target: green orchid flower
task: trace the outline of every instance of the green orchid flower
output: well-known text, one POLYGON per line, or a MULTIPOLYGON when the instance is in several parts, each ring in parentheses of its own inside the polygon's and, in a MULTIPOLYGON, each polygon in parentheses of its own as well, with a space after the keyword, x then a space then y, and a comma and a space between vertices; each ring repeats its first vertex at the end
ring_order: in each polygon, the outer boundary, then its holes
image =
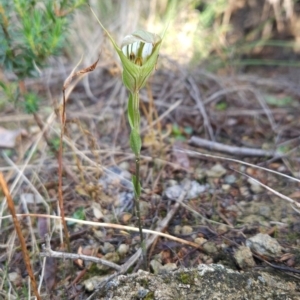
POLYGON ((162 40, 160 36, 143 30, 138 30, 131 34, 126 36, 123 40, 120 49, 110 34, 102 24, 93 11, 92 11, 98 22, 109 38, 120 58, 123 68, 123 73, 122 75, 124 84, 131 93, 136 93, 143 87, 154 69, 157 61, 159 50, 162 40))
POLYGON ((160 45, 162 40, 157 34, 153 34, 149 32, 142 30, 138 30, 124 38, 121 46, 122 52, 117 51, 119 55, 122 62, 123 68, 123 80, 124 84, 128 89, 131 93, 135 93, 143 87, 154 69, 157 61, 160 45))

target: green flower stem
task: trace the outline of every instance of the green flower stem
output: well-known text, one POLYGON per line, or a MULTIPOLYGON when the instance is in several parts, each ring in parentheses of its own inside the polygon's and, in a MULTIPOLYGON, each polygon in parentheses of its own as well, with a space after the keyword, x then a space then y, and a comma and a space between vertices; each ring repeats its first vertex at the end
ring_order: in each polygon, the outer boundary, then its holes
POLYGON ((139 103, 139 92, 135 92, 133 95, 133 102, 134 118, 134 127, 139 134, 140 128, 140 120, 139 103))
MULTIPOLYGON (((147 270, 147 248, 146 250, 143 234, 143 229, 140 211, 140 197, 136 192, 135 194, 135 199, 134 197, 136 215, 138 219, 138 225, 140 237, 142 253, 144 265, 145 270, 147 270)), ((136 175, 135 177, 136 185, 139 185, 140 171, 140 157, 139 155, 135 157, 136 175)))
POLYGON ((162 41, 161 36, 142 30, 138 30, 131 34, 124 37, 121 47, 118 46, 110 34, 102 24, 95 13, 92 8, 90 9, 102 28, 106 33, 114 47, 120 58, 123 68, 122 78, 124 86, 129 90, 128 111, 128 118, 131 129, 130 138, 130 146, 135 155, 136 167, 136 174, 132 178, 134 188, 136 217, 137 215, 141 242, 141 245, 145 269, 147 268, 147 263, 146 246, 144 241, 140 213, 140 198, 141 188, 139 180, 140 178, 140 153, 142 144, 140 134, 140 123, 139 100, 139 91, 146 83, 156 65, 160 46, 162 41))
POLYGON ((141 146, 140 127, 140 123, 139 100, 139 93, 138 91, 130 95, 130 99, 128 103, 128 110, 132 109, 131 113, 128 114, 129 122, 131 126, 131 147, 135 155, 135 165, 136 169, 135 174, 132 179, 133 181, 134 193, 135 213, 138 219, 138 226, 139 230, 142 253, 145 271, 147 268, 147 251, 144 240, 142 226, 142 222, 140 212, 140 195, 141 191, 140 182, 140 154, 141 146))

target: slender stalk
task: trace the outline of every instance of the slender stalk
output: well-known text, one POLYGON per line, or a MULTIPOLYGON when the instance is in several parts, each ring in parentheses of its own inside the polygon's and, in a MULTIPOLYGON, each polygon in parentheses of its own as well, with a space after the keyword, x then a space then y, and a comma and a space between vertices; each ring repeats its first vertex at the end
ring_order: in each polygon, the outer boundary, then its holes
MULTIPOLYGON (((136 168, 135 177, 133 178, 134 182, 135 198, 134 197, 135 207, 135 213, 138 219, 138 225, 140 237, 140 244, 141 246, 144 265, 145 271, 147 268, 147 252, 144 240, 143 233, 141 216, 140 211, 140 148, 139 151, 135 152, 135 164, 136 168)), ((133 127, 139 134, 140 130, 140 122, 139 101, 139 90, 132 95, 133 97, 133 106, 134 114, 133 127)))
MULTIPOLYGON (((140 211, 140 198, 138 194, 136 192, 135 194, 135 205, 136 215, 138 219, 138 225, 140 237, 140 244, 141 246, 143 259, 144 265, 145 270, 147 270, 147 249, 144 241, 142 223, 140 211)), ((136 178, 136 183, 139 184, 140 172, 140 157, 139 155, 135 157, 136 167, 136 175, 135 180, 136 178)))

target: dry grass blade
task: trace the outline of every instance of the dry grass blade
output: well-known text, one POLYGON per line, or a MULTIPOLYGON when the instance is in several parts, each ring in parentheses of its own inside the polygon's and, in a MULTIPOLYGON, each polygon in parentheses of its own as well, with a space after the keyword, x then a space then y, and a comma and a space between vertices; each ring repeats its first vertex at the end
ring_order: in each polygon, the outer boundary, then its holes
POLYGON ((300 183, 300 179, 290 176, 286 174, 282 173, 266 168, 249 163, 239 160, 231 158, 224 157, 210 154, 202 153, 200 152, 183 149, 178 148, 174 148, 174 151, 185 152, 189 155, 193 157, 202 157, 213 158, 228 161, 234 162, 249 166, 269 172, 286 178, 300 183))
POLYGON ((60 143, 58 157, 58 175, 59 179, 58 192, 58 200, 63 227, 64 233, 66 239, 67 247, 68 251, 71 252, 71 250, 68 231, 67 226, 65 219, 63 200, 62 185, 62 174, 63 170, 62 166, 63 148, 63 139, 65 131, 66 119, 66 97, 65 92, 71 82, 73 78, 77 77, 78 75, 82 75, 87 73, 93 71, 96 67, 100 58, 98 55, 98 59, 90 66, 86 68, 80 70, 76 72, 73 71, 70 75, 66 80, 63 86, 63 99, 61 115, 61 124, 60 143))
POLYGON ((203 118, 205 128, 206 128, 209 134, 210 139, 215 140, 212 127, 209 120, 203 101, 200 96, 200 92, 194 80, 190 75, 187 79, 191 87, 191 92, 188 86, 188 89, 191 96, 196 102, 198 108, 203 118))
POLYGON ((300 208, 300 203, 299 203, 288 197, 273 189, 262 183, 256 179, 251 176, 248 175, 244 173, 234 169, 231 169, 234 171, 244 176, 245 176, 250 179, 254 182, 258 184, 268 190, 282 199, 283 199, 295 205, 300 208))
POLYGON ((30 258, 27 252, 27 248, 26 245, 21 229, 17 216, 14 205, 13 200, 7 186, 6 182, 2 173, 0 173, 0 184, 7 200, 8 207, 10 211, 12 219, 13 219, 14 226, 19 238, 21 246, 22 252, 22 253, 26 267, 33 289, 33 291, 37 299, 40 300, 40 296, 38 292, 37 285, 33 272, 30 261, 30 258))
MULTIPOLYGON (((66 217, 65 216, 65 220, 70 222, 98 227, 112 228, 137 232, 140 230, 138 228, 129 226, 122 225, 110 223, 105 223, 89 221, 82 220, 66 217)), ((199 245, 195 243, 182 239, 176 237, 162 232, 160 232, 153 230, 147 229, 143 229, 143 232, 150 234, 161 236, 171 240, 197 248, 199 248, 199 245)), ((54 219, 60 220, 61 216, 48 215, 42 214, 34 214, 31 213, 27 214, 16 214, 17 217, 40 217, 54 219)), ((0 217, 0 219, 4 219, 11 218, 11 216, 2 216, 4 217, 0 217)), ((162 226, 158 227, 161 228, 162 226)))
MULTIPOLYGON (((190 155, 197 156, 202 156, 211 158, 215 158, 227 161, 231 161, 250 166, 254 168, 256 168, 264 170, 268 172, 276 174, 280 176, 282 176, 294 181, 300 182, 300 180, 296 178, 290 176, 273 170, 258 166, 238 160, 209 154, 206 154, 198 152, 179 149, 174 149, 174 151, 179 151, 179 152, 183 151, 190 155)), ((271 188, 252 177, 246 174, 236 170, 232 169, 236 172, 249 178, 255 182, 279 197, 297 206, 298 207, 300 207, 300 203, 297 202, 290 198, 271 188)), ((298 212, 298 211, 294 209, 294 210, 298 212)))

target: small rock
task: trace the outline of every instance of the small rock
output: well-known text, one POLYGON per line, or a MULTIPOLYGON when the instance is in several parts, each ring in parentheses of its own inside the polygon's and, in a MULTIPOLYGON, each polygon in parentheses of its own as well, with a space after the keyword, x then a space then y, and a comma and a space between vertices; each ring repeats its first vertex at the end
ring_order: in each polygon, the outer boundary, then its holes
POLYGON ((124 256, 129 250, 129 246, 126 244, 120 244, 117 251, 121 256, 124 256))
POLYGON ((128 212, 123 212, 119 217, 120 222, 124 223, 125 224, 126 224, 131 220, 132 216, 132 214, 128 212))
POLYGON ((156 260, 151 260, 150 262, 150 266, 152 269, 154 274, 158 274, 160 269, 162 266, 162 264, 156 260))
POLYGON ((181 232, 182 235, 191 235, 193 231, 193 228, 190 226, 186 225, 182 227, 181 232))
POLYGON ((229 191, 231 187, 229 184, 222 184, 222 189, 225 191, 229 191))
POLYGON ((176 235, 180 235, 181 233, 182 227, 180 225, 176 225, 174 228, 174 234, 176 235))
POLYGON ((183 189, 181 185, 174 185, 169 187, 165 190, 165 194, 168 199, 174 199, 172 200, 178 199, 178 198, 182 192, 183 189))
POLYGON ((245 217, 244 215, 241 221, 242 222, 245 224, 253 225, 258 223, 260 226, 264 226, 268 227, 269 226, 269 222, 265 221, 265 218, 261 216, 252 214, 246 216, 245 217))
MULTIPOLYGON (((110 252, 103 256, 102 258, 108 261, 116 263, 119 262, 120 258, 117 252, 110 252)), ((101 264, 97 264, 98 269, 104 271, 102 270, 107 270, 110 268, 107 266, 105 266, 101 264)))
POLYGON ((253 237, 250 238, 246 240, 246 246, 250 248, 258 254, 263 256, 274 257, 272 258, 277 257, 281 255, 282 248, 279 244, 276 239, 273 238, 266 234, 259 233, 253 237))
POLYGON ((139 287, 138 294, 138 299, 144 299, 150 291, 148 289, 140 288, 139 287))
POLYGON ((190 187, 188 193, 188 199, 191 199, 196 198, 202 193, 206 190, 206 186, 205 185, 201 185, 196 181, 192 181, 190 185, 190 187))
POLYGON ((175 200, 179 198, 184 192, 185 187, 188 186, 188 190, 186 192, 186 199, 192 199, 197 197, 202 193, 206 191, 207 187, 206 185, 201 185, 196 181, 191 181, 187 179, 183 181, 179 184, 173 185, 169 187, 165 190, 165 196, 171 200, 175 200))
POLYGON ((141 217, 147 217, 149 212, 149 210, 151 206, 148 202, 142 201, 140 201, 140 213, 141 217))
POLYGON ((271 216, 271 210, 269 206, 262 205, 264 206, 260 206, 259 209, 259 213, 260 215, 265 217, 267 218, 271 216))
POLYGON ((253 192, 255 193, 259 193, 263 191, 263 187, 253 179, 251 178, 249 178, 248 181, 249 184, 250 182, 250 187, 253 192))
POLYGON ((98 219, 102 219, 103 218, 103 214, 102 211, 101 206, 100 204, 95 202, 96 201, 93 201, 91 207, 92 207, 94 216, 98 219))
POLYGON ((117 200, 115 203, 115 210, 118 215, 125 211, 129 211, 132 210, 134 203, 134 193, 132 192, 122 192, 117 195, 117 200))
POLYGON ((197 169, 196 167, 195 174, 195 178, 200 181, 206 177, 206 173, 204 169, 202 167, 198 167, 197 169))
POLYGON ((126 170, 122 170, 120 167, 116 166, 111 166, 105 170, 105 174, 99 179, 99 184, 105 189, 111 184, 117 187, 118 187, 122 186, 131 191, 133 191, 133 185, 131 181, 131 174, 126 170))
POLYGON ((110 252, 114 252, 115 251, 115 247, 110 243, 109 242, 105 242, 102 248, 103 253, 106 254, 110 252))
POLYGON ((21 275, 17 272, 10 272, 8 275, 8 277, 9 281, 13 282, 13 284, 17 286, 21 284, 22 283, 22 279, 21 275))
POLYGON ((226 224, 221 224, 220 226, 219 224, 217 231, 219 234, 223 234, 228 231, 228 226, 224 225, 226 224))
POLYGON ((160 274, 163 273, 168 273, 175 270, 176 268, 177 270, 177 265, 174 263, 168 263, 164 265, 159 268, 159 272, 160 274))
POLYGON ((128 162, 129 161, 124 161, 119 164, 119 168, 128 172, 129 166, 130 166, 128 162))
POLYGON ((205 243, 206 242, 208 241, 206 239, 202 237, 199 237, 197 238, 193 241, 197 244, 201 245, 205 243))
POLYGON ((221 177, 225 174, 226 174, 226 170, 222 165, 218 164, 217 164, 215 165, 211 168, 212 169, 206 171, 207 176, 210 177, 220 178, 221 177))
POLYGON ((104 221, 107 223, 113 223, 115 220, 115 215, 110 213, 106 213, 108 214, 104 214, 103 217, 104 221))
POLYGON ((204 244, 203 247, 204 251, 208 254, 214 254, 218 252, 216 245, 212 242, 208 242, 204 244))
POLYGON ((107 276, 94 276, 84 281, 83 284, 85 288, 88 292, 91 292, 95 290, 95 289, 99 284, 99 283, 103 281, 107 276))
POLYGON ((239 267, 244 270, 255 266, 255 264, 250 248, 244 246, 240 246, 236 252, 235 251, 234 257, 239 267))
POLYGON ((100 230, 94 230, 93 233, 98 239, 103 239, 105 236, 105 234, 100 230))
POLYGON ((230 206, 226 206, 226 210, 228 211, 237 212, 239 211, 239 208, 235 205, 228 205, 230 206))
POLYGON ((250 194, 248 187, 245 186, 241 186, 239 189, 240 192, 243 197, 247 198, 251 195, 250 194))
POLYGON ((230 185, 231 184, 235 183, 237 180, 236 176, 232 175, 228 175, 224 177, 224 181, 225 183, 230 185))

